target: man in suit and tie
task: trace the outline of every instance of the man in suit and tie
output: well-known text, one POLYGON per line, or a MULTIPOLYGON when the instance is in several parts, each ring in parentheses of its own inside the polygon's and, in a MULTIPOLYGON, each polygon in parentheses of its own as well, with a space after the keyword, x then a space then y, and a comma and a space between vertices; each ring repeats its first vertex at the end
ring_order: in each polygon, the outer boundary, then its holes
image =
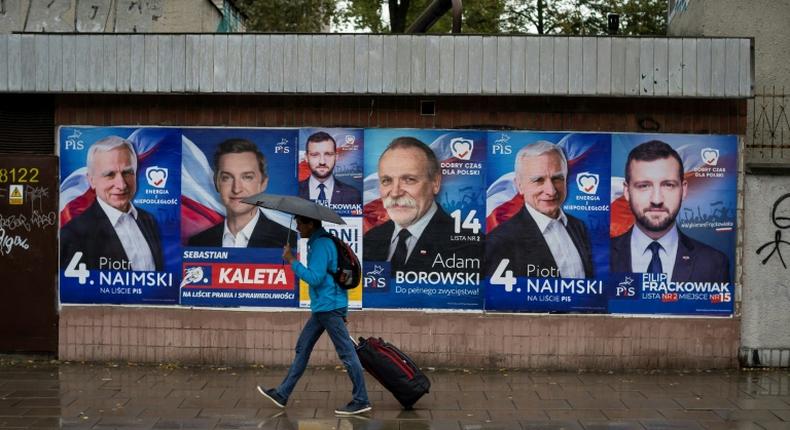
POLYGON ((594 276, 591 253, 591 244, 584 222, 562 211, 562 205, 567 195, 567 161, 562 148, 548 141, 539 141, 522 148, 516 155, 515 166, 515 184, 518 191, 523 197, 525 204, 517 213, 490 232, 486 241, 485 274, 489 276, 506 273, 504 270, 512 271, 513 276, 579 278, 590 278, 594 276))
POLYGON ((85 263, 87 269, 147 271, 164 271, 163 256, 158 225, 153 216, 144 210, 133 205, 132 200, 136 192, 137 157, 133 144, 127 140, 117 136, 108 136, 96 142, 89 148, 87 158, 87 179, 96 196, 95 200, 87 209, 64 226, 61 231, 61 268, 85 263), (78 259, 72 263, 77 253, 81 253, 78 259))
POLYGON ((355 188, 338 180, 333 174, 337 158, 337 148, 335 139, 326 132, 317 132, 308 137, 306 144, 306 157, 311 173, 309 178, 299 182, 299 196, 323 204, 361 204, 361 192, 355 188))
POLYGON ((635 218, 635 226, 624 234, 610 240, 610 272, 665 273, 669 280, 679 282, 730 282, 729 260, 723 253, 686 235, 677 228, 676 219, 687 192, 687 182, 684 178, 684 167, 679 154, 665 142, 654 140, 639 145, 631 150, 627 159, 623 186, 624 196, 635 218))
POLYGON ((268 184, 268 179, 265 156, 254 143, 244 139, 233 138, 220 143, 214 155, 214 182, 226 211, 225 221, 192 236, 188 241, 188 246, 217 247, 233 247, 282 248, 287 242, 296 243, 296 233, 267 218, 258 207, 241 201, 246 198, 265 191, 268 184))
POLYGON ((454 241, 450 239, 454 234, 454 220, 434 201, 441 187, 442 180, 439 162, 431 148, 417 139, 409 137, 399 137, 392 141, 381 155, 378 163, 379 191, 390 220, 369 230, 363 237, 363 258, 369 261, 390 261, 392 271, 443 271, 445 266, 433 267, 438 255, 443 259, 454 258, 480 258, 476 252, 480 242, 454 241))

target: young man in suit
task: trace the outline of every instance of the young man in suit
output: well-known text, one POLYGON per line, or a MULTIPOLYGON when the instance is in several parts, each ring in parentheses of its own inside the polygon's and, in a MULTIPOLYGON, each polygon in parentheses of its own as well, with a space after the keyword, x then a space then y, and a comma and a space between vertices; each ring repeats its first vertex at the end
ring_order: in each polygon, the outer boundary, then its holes
POLYGON ((630 151, 626 164, 624 188, 624 196, 635 218, 635 226, 624 234, 610 240, 610 272, 666 273, 668 280, 679 282, 729 282, 729 260, 723 253, 684 234, 676 225, 676 219, 687 193, 687 182, 684 177, 684 168, 679 154, 667 143, 654 140, 639 145, 630 151))
POLYGON ((337 158, 337 149, 336 142, 332 136, 325 132, 317 132, 308 137, 306 144, 306 157, 311 173, 309 178, 299 182, 299 196, 323 204, 361 204, 361 193, 355 188, 338 180, 333 174, 337 158))
POLYGON ((490 232, 486 242, 485 274, 489 276, 495 273, 504 260, 508 260, 506 270, 512 270, 513 276, 579 278, 589 278, 594 276, 590 241, 586 227, 582 221, 564 212, 561 207, 567 195, 567 161, 561 148, 551 142, 539 141, 522 148, 516 155, 515 168, 515 185, 526 203, 519 212, 490 232))
POLYGON ((234 138, 221 142, 214 155, 214 182, 226 211, 226 220, 189 238, 188 246, 219 247, 231 247, 280 248, 288 242, 290 237, 292 244, 296 239, 296 233, 268 219, 258 207, 241 201, 246 198, 265 191, 269 180, 266 167, 266 158, 254 143, 247 140, 234 138))
POLYGON ((423 142, 411 137, 399 137, 392 141, 381 155, 378 162, 379 191, 390 220, 369 230, 364 236, 363 257, 369 261, 390 261, 392 271, 419 271, 444 270, 444 267, 433 267, 439 253, 444 258, 478 258, 476 242, 455 242, 450 239, 454 234, 454 220, 434 201, 441 187, 442 178, 439 163, 433 151, 423 142))
POLYGON ((131 203, 136 191, 137 156, 133 144, 127 140, 117 136, 108 136, 96 142, 89 148, 87 158, 87 178, 97 197, 91 206, 64 226, 61 232, 61 267, 67 267, 77 252, 83 253, 77 263, 86 263, 86 269, 113 270, 154 271, 164 270, 163 256, 158 225, 154 217, 142 209, 136 207, 131 203))

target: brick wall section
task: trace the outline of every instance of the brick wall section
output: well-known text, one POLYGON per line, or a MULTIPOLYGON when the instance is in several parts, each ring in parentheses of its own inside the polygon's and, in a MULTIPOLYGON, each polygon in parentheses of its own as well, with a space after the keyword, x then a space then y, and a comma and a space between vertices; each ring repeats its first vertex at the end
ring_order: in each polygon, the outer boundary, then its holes
MULTIPOLYGON (((399 312, 367 310, 351 313, 349 327, 352 334, 358 336, 380 335, 409 353, 421 366, 474 368, 625 369, 678 368, 690 369, 731 368, 737 366, 739 320, 726 318, 627 318, 598 315, 539 315, 399 312)), ((308 315, 308 311, 237 311, 177 308, 105 307, 66 306, 61 309, 59 358, 63 360, 92 361, 171 362, 238 365, 247 364, 278 366, 290 364, 297 336, 308 315)), ((338 360, 327 336, 322 336, 311 358, 311 365, 339 365, 338 360)))
MULTIPOLYGON (((496 128, 547 130, 744 134, 746 129, 746 102, 742 100, 715 100, 513 97, 480 96, 470 97, 425 97, 437 102, 437 116, 418 116, 419 97, 367 96, 182 96, 56 95, 55 125, 160 125, 164 126, 337 127, 496 128)), ((368 310, 352 313, 351 330, 355 335, 379 335, 408 351, 422 366, 459 367, 570 369, 701 368, 736 368, 740 320, 735 318, 629 318, 600 315, 542 315, 398 312, 368 310)), ((240 311, 178 308, 97 307, 64 306, 60 311, 59 358, 64 360, 286 365, 291 361, 296 338, 308 313, 299 311, 240 311)), ((317 365, 335 365, 339 362, 325 336, 319 343, 310 363, 317 365)))

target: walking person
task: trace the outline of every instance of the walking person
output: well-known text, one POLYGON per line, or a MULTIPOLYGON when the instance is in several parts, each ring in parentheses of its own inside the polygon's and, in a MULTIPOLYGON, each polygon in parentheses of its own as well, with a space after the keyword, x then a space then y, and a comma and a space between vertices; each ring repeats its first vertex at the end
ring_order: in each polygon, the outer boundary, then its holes
POLYGON ((267 389, 259 385, 256 389, 280 408, 284 408, 295 386, 305 370, 311 353, 315 344, 323 333, 327 331, 338 355, 346 369, 353 384, 352 399, 346 406, 336 409, 335 413, 339 415, 355 415, 372 410, 365 385, 362 367, 349 334, 345 325, 348 303, 347 291, 337 286, 330 271, 337 267, 337 251, 333 242, 319 220, 296 215, 296 225, 301 237, 308 238, 308 263, 307 267, 297 261, 288 245, 284 247, 283 258, 300 278, 308 283, 311 302, 311 315, 304 327, 297 341, 294 360, 285 378, 279 387, 267 389))

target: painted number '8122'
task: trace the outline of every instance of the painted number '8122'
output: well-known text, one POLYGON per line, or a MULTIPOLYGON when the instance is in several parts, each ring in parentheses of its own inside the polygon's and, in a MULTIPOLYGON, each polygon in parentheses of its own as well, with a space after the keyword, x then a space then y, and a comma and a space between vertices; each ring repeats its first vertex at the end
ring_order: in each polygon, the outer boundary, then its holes
POLYGON ((0 183, 35 183, 39 182, 38 175, 39 177, 39 169, 34 167, 31 168, 22 167, 18 168, 0 168, 0 183))

